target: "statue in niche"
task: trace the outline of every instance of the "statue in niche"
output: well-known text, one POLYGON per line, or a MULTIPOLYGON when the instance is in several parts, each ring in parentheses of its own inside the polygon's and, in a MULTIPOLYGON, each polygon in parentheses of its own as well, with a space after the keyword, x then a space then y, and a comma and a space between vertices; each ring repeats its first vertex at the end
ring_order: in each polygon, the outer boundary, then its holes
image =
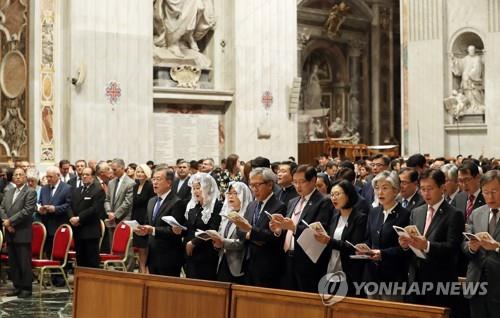
POLYGON ((321 94, 322 92, 320 84, 319 75, 319 66, 316 64, 314 64, 311 72, 308 78, 305 89, 304 102, 304 110, 312 109, 316 109, 321 107, 321 94))
POLYGON ((334 5, 331 9, 328 17, 326 22, 324 26, 327 32, 327 35, 331 38, 339 37, 341 33, 340 28, 346 19, 346 16, 350 9, 344 2, 334 5))
POLYGON ((211 64, 210 59, 200 52, 197 42, 203 39, 209 31, 214 29, 216 23, 213 2, 212 0, 154 0, 154 23, 153 27, 154 37, 154 58, 156 63, 193 64, 202 68, 208 68, 211 64))
POLYGON ((451 96, 445 99, 445 105, 448 104, 447 109, 453 110, 453 115, 457 118, 464 115, 471 114, 485 114, 484 95, 484 89, 483 80, 484 70, 482 57, 476 53, 476 49, 474 45, 469 45, 467 49, 467 54, 464 58, 451 57, 451 68, 453 75, 460 78, 460 86, 453 91, 451 96))

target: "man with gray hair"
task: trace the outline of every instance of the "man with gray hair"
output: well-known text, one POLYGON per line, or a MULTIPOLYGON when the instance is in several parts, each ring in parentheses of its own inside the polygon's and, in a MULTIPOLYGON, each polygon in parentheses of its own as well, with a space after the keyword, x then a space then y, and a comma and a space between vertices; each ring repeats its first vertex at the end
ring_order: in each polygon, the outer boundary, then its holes
POLYGON ((440 168, 446 177, 446 181, 444 189, 444 193, 445 199, 448 203, 456 208, 465 214, 465 203, 467 200, 467 194, 460 190, 458 183, 458 167, 453 164, 446 164, 440 168))
POLYGON ((474 210, 471 214, 466 225, 466 232, 474 234, 484 232, 488 232, 494 240, 470 240, 463 243, 462 247, 464 252, 469 258, 467 277, 468 282, 483 282, 487 283, 487 295, 466 295, 470 300, 470 309, 472 318, 497 317, 500 309, 500 225, 498 221, 500 217, 499 208, 500 210, 500 170, 491 170, 482 175, 480 184, 486 204, 474 210))
MULTIPOLYGON (((115 225, 124 220, 130 220, 130 218, 133 202, 133 188, 136 182, 125 174, 125 162, 121 159, 114 159, 111 164, 112 171, 115 178, 109 182, 109 189, 106 194, 106 198, 104 203, 104 207, 107 214, 107 221, 106 221, 109 231, 110 246, 112 247, 112 241, 115 225)), ((128 270, 131 270, 133 253, 129 253, 130 259, 127 263, 128 270)))
MULTIPOLYGON (((55 232, 60 225, 68 222, 68 212, 71 202, 71 186, 61 181, 59 168, 55 166, 51 166, 47 168, 46 173, 47 185, 43 186, 40 192, 40 196, 38 200, 38 213, 47 230, 47 236, 45 242, 44 250, 48 258, 50 258, 52 249, 52 244, 55 232)), ((65 281, 59 281, 63 284, 65 281)))
POLYGON ((254 195, 255 199, 248 206, 245 212, 243 220, 237 220, 233 221, 238 228, 238 235, 242 241, 245 241, 246 247, 246 252, 243 265, 246 283, 252 285, 263 287, 278 288, 284 253, 282 249, 283 242, 283 238, 274 235, 269 226, 270 219, 267 214, 279 214, 284 217, 286 210, 286 206, 277 198, 273 192, 273 187, 276 180, 276 176, 270 168, 256 168, 251 171, 249 185, 254 195))

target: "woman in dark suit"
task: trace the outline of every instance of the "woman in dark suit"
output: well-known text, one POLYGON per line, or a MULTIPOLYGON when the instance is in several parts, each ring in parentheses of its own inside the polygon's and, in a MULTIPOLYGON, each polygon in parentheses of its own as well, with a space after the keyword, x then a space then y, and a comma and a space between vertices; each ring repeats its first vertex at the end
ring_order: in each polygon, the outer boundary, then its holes
MULTIPOLYGON (((395 225, 401 227, 409 226, 410 212, 402 207, 402 205, 396 201, 400 188, 400 181, 397 172, 384 171, 378 174, 372 181, 375 194, 380 202, 379 206, 372 209, 369 214, 367 223, 366 244, 372 249, 374 253, 371 257, 371 261, 365 267, 364 280, 377 283, 402 282, 407 282, 408 264, 403 251, 398 242, 398 236, 393 227, 395 225)), ((403 297, 399 295, 375 294, 367 297, 374 299, 393 301, 402 301, 403 297)))
MULTIPOLYGON (((150 198, 154 196, 153 187, 150 180, 151 176, 151 170, 146 164, 142 164, 137 166, 135 171, 136 175, 136 183, 133 188, 133 204, 131 220, 135 220, 142 225, 146 223, 147 207, 150 198)), ((147 265, 146 267, 147 254, 148 236, 139 236, 134 233, 133 236, 133 247, 138 250, 139 258, 139 269, 141 273, 147 273, 147 265)))
POLYGON ((348 285, 348 296, 360 296, 355 294, 354 282, 358 283, 362 281, 363 269, 365 261, 351 259, 350 256, 355 254, 355 249, 345 241, 355 244, 364 242, 364 238, 366 226, 367 216, 353 207, 359 198, 353 184, 343 179, 332 187, 331 194, 331 200, 336 210, 341 211, 333 216, 328 233, 317 231, 315 235, 316 240, 326 245, 326 251, 331 254, 328 266, 327 273, 332 274, 342 270, 345 274, 348 285))
POLYGON ((192 190, 192 197, 186 208, 187 231, 184 239, 186 255, 185 272, 187 278, 192 278, 210 280, 215 280, 218 258, 218 252, 213 246, 210 240, 205 241, 195 236, 197 230, 205 231, 210 230, 218 231, 221 219, 219 214, 223 204, 218 200, 219 196, 219 191, 215 179, 207 173, 197 173, 189 178, 189 185, 192 190))

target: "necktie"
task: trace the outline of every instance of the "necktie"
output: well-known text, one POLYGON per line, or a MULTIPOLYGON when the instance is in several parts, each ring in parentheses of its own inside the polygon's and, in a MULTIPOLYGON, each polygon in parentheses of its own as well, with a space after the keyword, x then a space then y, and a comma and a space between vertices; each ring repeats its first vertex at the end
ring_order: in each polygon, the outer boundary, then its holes
POLYGON ((262 207, 262 203, 263 202, 259 201, 255 209, 253 216, 252 224, 254 227, 257 223, 260 216, 260 212, 262 207))
POLYGON ((159 212, 161 206, 162 198, 160 197, 158 197, 155 205, 153 211, 153 215, 152 219, 153 223, 154 223, 159 212))
POLYGON ((112 208, 114 212, 115 209, 116 197, 118 186, 119 186, 120 178, 117 178, 116 181, 113 193, 112 208))
POLYGON ((78 187, 82 186, 81 180, 78 176, 77 179, 76 187, 77 186, 78 187))
POLYGON ((48 199, 52 199, 53 195, 54 195, 54 191, 55 187, 54 186, 50 186, 50 198, 48 199))
POLYGON ((224 238, 227 238, 229 232, 230 226, 231 228, 232 222, 230 221, 228 221, 225 228, 224 233, 224 238))
POLYGON ((497 214, 499 210, 497 209, 492 209, 491 211, 492 215, 490 220, 488 229, 489 233, 493 236, 496 230, 497 224, 497 214))
POLYGON ((446 196, 445 199, 448 204, 452 204, 451 203, 452 200, 450 196, 446 196))
POLYGON ((81 194, 82 194, 86 191, 87 187, 86 186, 82 186, 81 189, 81 194))
POLYGON ((424 231, 423 235, 425 236, 426 233, 432 221, 433 217, 435 213, 435 211, 433 207, 432 206, 428 208, 424 231))
POLYGON ((465 219, 468 220, 469 217, 473 210, 474 205, 474 201, 475 197, 472 193, 471 195, 469 195, 466 208, 466 215, 465 219))
MULTIPOLYGON (((301 197, 294 210, 292 216, 292 221, 293 221, 296 226, 297 224, 303 209, 303 205, 305 201, 306 200, 302 197, 301 197)), ((292 243, 293 237, 293 231, 289 230, 288 230, 286 234, 284 245, 284 251, 287 252, 293 248, 294 246, 293 241, 292 243)))
POLYGON ((407 208, 408 206, 408 200, 407 199, 403 199, 403 200, 402 204, 403 208, 407 208))

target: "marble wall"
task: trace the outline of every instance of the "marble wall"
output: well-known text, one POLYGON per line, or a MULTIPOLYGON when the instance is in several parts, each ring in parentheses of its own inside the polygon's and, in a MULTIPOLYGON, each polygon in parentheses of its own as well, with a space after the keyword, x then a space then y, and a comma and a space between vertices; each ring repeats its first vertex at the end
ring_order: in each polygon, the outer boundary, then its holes
POLYGON ((285 160, 289 155, 297 156, 297 122, 296 115, 289 116, 288 110, 289 100, 289 91, 297 74, 297 1, 277 1, 259 0, 247 1, 240 0, 236 1, 223 1, 226 5, 224 16, 229 17, 230 21, 226 21, 226 30, 228 46, 225 54, 233 55, 228 60, 232 68, 228 66, 225 76, 225 87, 235 91, 234 100, 226 115, 226 153, 238 153, 243 160, 250 159, 258 155, 266 156, 272 160, 285 160), (261 101, 263 93, 268 91, 273 95, 273 103, 267 112, 261 101), (258 139, 258 128, 271 134, 268 139, 258 139))
POLYGON ((66 155, 72 160, 80 158, 107 158, 122 157, 127 161, 144 162, 152 157, 152 122, 153 108, 152 95, 152 7, 149 2, 138 0, 112 0, 102 1, 93 0, 89 1, 71 1, 70 14, 70 39, 71 47, 70 70, 73 77, 81 64, 86 69, 86 79, 80 88, 67 84, 71 94, 68 103, 69 135, 66 155), (117 83, 121 92, 119 100, 113 105, 106 96, 106 88, 112 80, 117 83))
POLYGON ((500 145, 497 140, 500 133, 500 95, 495 89, 500 83, 500 77, 496 71, 500 66, 500 62, 495 57, 500 53, 500 0, 474 0, 470 1, 450 0, 405 0, 401 5, 403 61, 402 87, 403 95, 403 153, 407 155, 417 152, 430 153, 435 156, 464 154, 498 156, 500 152, 500 145), (449 95, 452 87, 452 77, 450 69, 450 57, 454 40, 464 32, 472 32, 478 35, 484 44, 485 86, 485 97, 486 111, 484 124, 470 124, 454 125, 450 123, 443 106, 443 99, 449 95))

